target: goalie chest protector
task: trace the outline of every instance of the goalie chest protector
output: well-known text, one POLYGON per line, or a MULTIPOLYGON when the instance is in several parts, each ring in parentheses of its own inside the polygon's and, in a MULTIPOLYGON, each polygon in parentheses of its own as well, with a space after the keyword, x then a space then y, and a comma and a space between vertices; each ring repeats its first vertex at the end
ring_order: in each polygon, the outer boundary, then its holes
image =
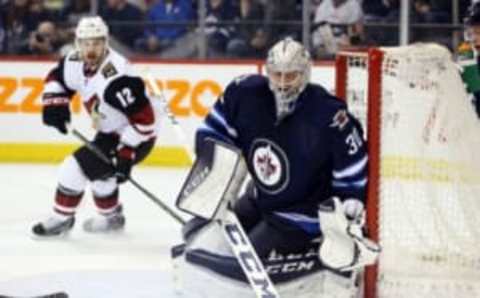
MULTIPOLYGON (((277 122, 274 96, 269 87, 267 77, 252 75, 235 81, 228 86, 220 102, 226 121, 237 131, 238 136, 233 142, 242 150, 250 173, 253 177, 258 190, 260 208, 266 211, 277 211, 298 212, 316 217, 318 203, 334 195, 341 197, 354 197, 362 199, 364 195, 364 187, 332 187, 332 176, 334 172, 348 168, 366 158, 365 147, 361 138, 362 132, 359 122, 348 113, 344 102, 331 95, 319 85, 309 84, 299 97, 294 112, 282 120, 277 122)), ((366 166, 364 171, 358 175, 366 175, 366 166)))

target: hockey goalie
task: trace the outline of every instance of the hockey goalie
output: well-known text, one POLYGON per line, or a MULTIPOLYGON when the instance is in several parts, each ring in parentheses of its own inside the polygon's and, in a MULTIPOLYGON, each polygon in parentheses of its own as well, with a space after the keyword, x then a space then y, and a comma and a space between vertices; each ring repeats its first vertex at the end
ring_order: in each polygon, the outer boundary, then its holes
POLYGON ((179 292, 185 297, 325 297, 360 297, 360 278, 363 267, 374 263, 380 250, 379 246, 367 238, 362 231, 366 178, 367 156, 359 122, 349 113, 345 104, 327 92, 323 87, 309 82, 311 62, 309 54, 301 44, 288 37, 275 45, 269 52, 266 64, 267 76, 254 75, 237 78, 229 84, 197 132, 196 139, 196 160, 177 198, 177 206, 195 216, 183 228, 183 242, 172 250, 179 292), (252 178, 244 183, 247 176, 252 178))

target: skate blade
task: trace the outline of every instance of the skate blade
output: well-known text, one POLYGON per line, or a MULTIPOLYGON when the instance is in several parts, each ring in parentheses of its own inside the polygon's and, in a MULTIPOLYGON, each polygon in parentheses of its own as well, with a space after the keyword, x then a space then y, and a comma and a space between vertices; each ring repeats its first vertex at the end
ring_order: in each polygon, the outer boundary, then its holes
POLYGON ((125 227, 118 229, 111 230, 113 229, 107 230, 93 230, 85 229, 84 227, 83 231, 87 234, 92 235, 113 235, 111 236, 121 235, 125 234, 125 227))
POLYGON ((4 295, 0 295, 0 298, 67 298, 70 296, 65 292, 57 292, 55 293, 47 294, 43 295, 31 296, 16 296, 4 295))
POLYGON ((56 235, 40 235, 36 234, 31 231, 30 232, 30 238, 37 241, 54 241, 58 240, 61 241, 70 238, 70 236, 71 230, 68 230, 56 235))

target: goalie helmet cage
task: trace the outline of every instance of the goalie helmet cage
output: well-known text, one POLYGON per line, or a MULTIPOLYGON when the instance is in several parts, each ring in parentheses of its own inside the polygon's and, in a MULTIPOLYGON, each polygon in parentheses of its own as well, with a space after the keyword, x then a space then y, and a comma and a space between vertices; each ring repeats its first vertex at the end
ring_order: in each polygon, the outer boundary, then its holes
POLYGON ((421 297, 480 297, 480 125, 466 93, 457 68, 448 49, 434 44, 417 44, 412 46, 385 48, 373 48, 365 52, 341 52, 336 57, 336 92, 338 97, 346 100, 351 112, 359 118, 366 128, 369 157, 369 181, 367 193, 367 226, 370 237, 380 243, 382 250, 377 265, 367 267, 365 275, 365 298, 388 297, 408 298, 421 297))

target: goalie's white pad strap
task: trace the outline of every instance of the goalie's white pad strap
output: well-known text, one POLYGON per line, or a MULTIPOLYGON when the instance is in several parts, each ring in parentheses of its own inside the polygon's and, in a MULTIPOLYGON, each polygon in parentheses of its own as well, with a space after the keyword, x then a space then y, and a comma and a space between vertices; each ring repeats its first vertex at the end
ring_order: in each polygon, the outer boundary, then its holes
POLYGON ((219 141, 207 138, 201 152, 198 156, 179 194, 176 204, 178 208, 187 212, 207 219, 211 219, 221 217, 218 211, 226 208, 220 208, 221 204, 226 204, 231 200, 236 198, 247 172, 247 168, 239 150, 219 141))
POLYGON ((333 208, 326 208, 324 206, 319 209, 319 216, 320 228, 324 237, 319 249, 319 258, 325 265, 333 269, 341 271, 348 271, 374 263, 380 251, 380 247, 375 243, 367 238, 363 237, 360 225, 351 223, 347 220, 343 204, 338 198, 333 197, 333 208))

